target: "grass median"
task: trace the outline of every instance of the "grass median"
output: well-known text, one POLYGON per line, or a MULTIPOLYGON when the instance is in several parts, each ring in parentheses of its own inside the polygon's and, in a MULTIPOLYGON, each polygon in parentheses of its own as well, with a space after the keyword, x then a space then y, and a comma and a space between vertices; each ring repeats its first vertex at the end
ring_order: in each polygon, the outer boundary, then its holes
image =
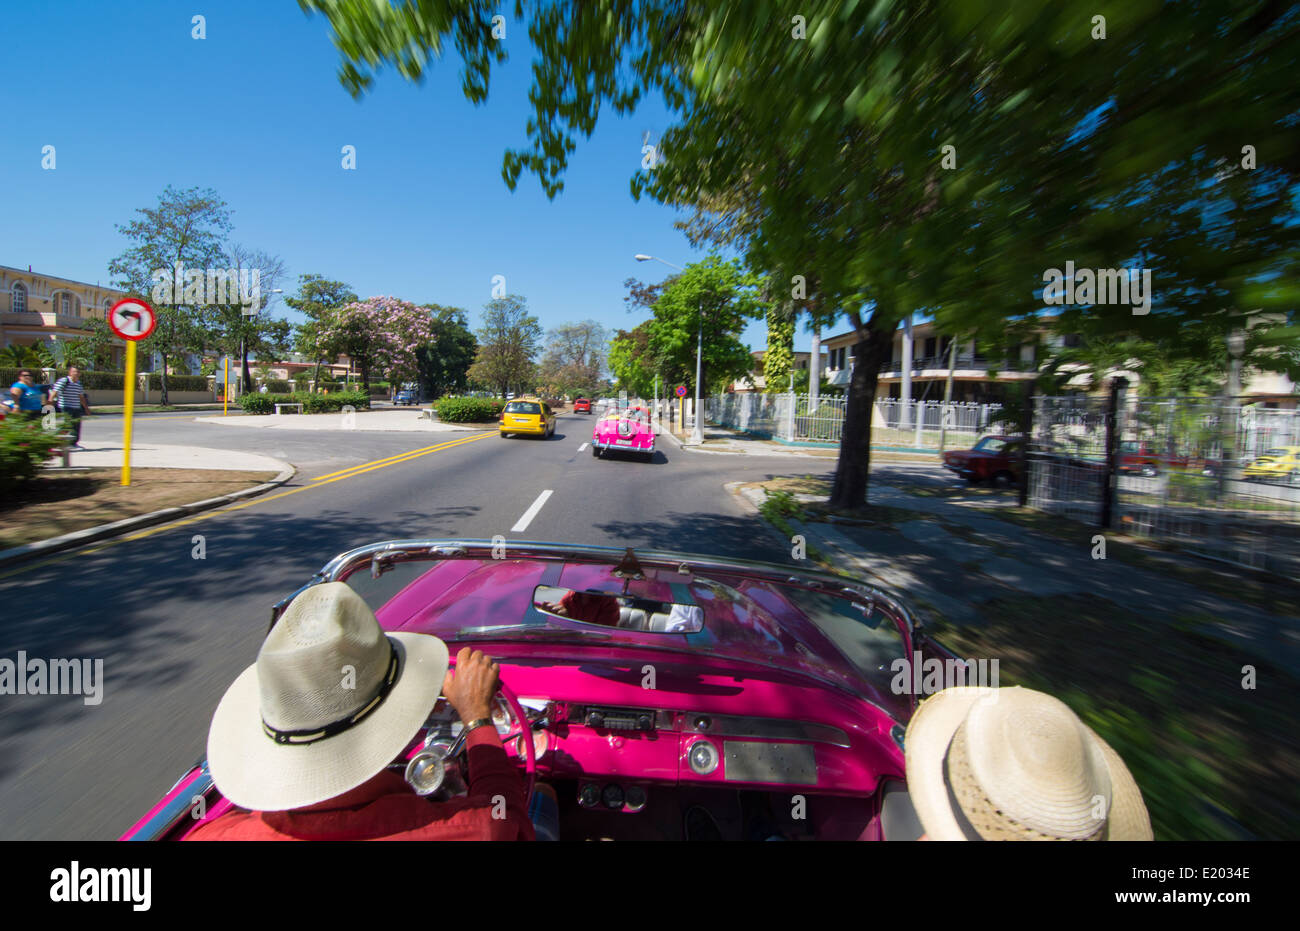
POLYGON ((98 468, 76 473, 45 472, 24 486, 13 496, 0 503, 0 549, 11 548, 170 507, 175 507, 247 489, 272 480, 278 473, 225 470, 141 468, 132 469, 130 486, 122 488, 120 468, 98 468))

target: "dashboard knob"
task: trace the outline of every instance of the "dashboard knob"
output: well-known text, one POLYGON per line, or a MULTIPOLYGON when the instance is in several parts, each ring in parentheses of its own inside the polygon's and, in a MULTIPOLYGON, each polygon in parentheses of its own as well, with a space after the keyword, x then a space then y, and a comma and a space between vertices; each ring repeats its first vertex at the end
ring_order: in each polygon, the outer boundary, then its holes
POLYGON ((599 712, 593 712, 587 714, 586 721, 587 726, 594 728, 599 728, 603 726, 604 722, 604 716, 599 712))
POLYGON ((694 729, 701 732, 706 731, 710 728, 712 721, 707 715, 699 715, 694 720, 694 729))
POLYGON ((642 731, 648 731, 652 729, 653 725, 653 718, 648 714, 640 714, 637 719, 637 728, 642 731))

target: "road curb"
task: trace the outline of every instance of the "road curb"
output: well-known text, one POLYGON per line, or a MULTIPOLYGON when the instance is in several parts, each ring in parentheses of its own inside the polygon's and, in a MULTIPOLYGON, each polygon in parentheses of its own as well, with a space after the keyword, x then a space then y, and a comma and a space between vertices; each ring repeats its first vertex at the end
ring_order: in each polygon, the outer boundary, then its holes
POLYGON ((257 496, 282 485, 296 475, 296 467, 288 463, 282 463, 285 467, 274 479, 263 484, 225 495, 164 509, 36 542, 0 551, 0 567, 6 567, 85 545, 92 542, 125 534, 140 528, 168 522, 191 514, 224 506, 245 498, 257 496))

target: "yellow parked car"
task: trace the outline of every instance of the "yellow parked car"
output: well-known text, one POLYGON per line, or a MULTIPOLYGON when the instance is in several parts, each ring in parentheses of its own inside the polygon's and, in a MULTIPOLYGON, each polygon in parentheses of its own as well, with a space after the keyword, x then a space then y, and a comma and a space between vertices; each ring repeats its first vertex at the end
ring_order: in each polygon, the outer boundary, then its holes
POLYGON ((1243 477, 1249 481, 1289 482, 1300 486, 1300 446, 1284 446, 1267 449, 1243 470, 1243 477))
POLYGON ((555 432, 556 417, 548 405, 539 399, 525 398, 508 401, 499 419, 499 429, 501 437, 507 437, 513 434, 539 436, 549 439, 555 432))

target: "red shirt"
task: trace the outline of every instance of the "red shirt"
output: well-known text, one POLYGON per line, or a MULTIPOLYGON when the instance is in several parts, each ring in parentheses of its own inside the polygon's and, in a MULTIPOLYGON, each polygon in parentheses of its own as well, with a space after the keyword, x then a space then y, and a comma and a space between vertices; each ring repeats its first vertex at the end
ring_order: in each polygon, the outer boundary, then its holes
POLYGON ((457 840, 535 840, 534 829, 527 814, 524 782, 506 756, 496 732, 490 725, 475 729, 468 738, 469 793, 466 797, 436 803, 413 793, 401 774, 386 769, 359 787, 313 808, 271 812, 255 812, 235 809, 195 829, 184 840, 410 840, 452 841, 457 840), (504 798, 506 818, 492 818, 496 795, 504 798))

